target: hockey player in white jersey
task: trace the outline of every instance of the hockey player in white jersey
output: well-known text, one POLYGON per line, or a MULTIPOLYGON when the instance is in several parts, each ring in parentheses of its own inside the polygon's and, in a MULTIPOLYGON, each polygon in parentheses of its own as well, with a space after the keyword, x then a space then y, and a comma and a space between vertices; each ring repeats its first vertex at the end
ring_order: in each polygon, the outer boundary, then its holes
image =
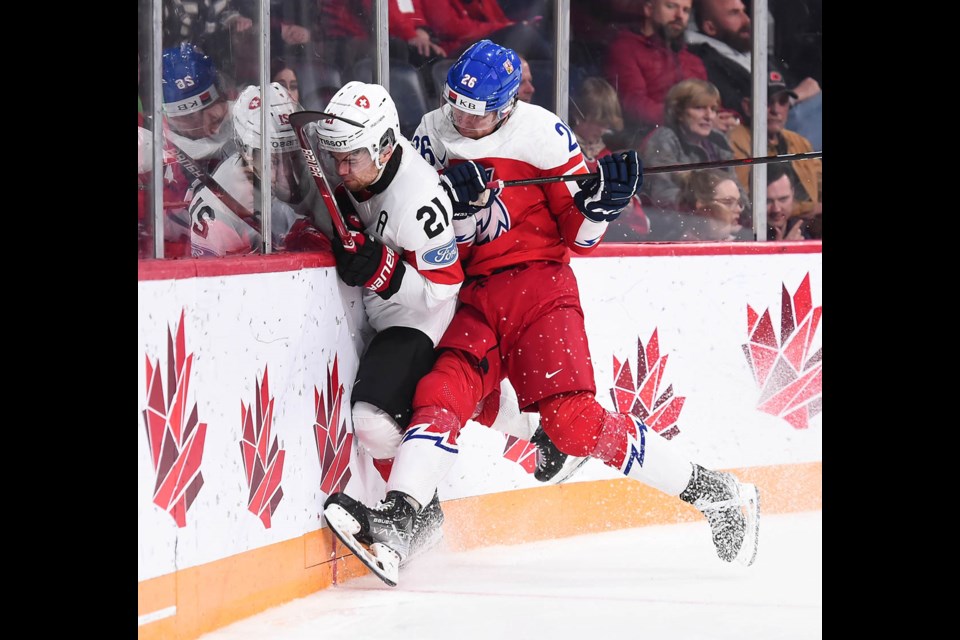
MULTIPOLYGON (((206 186, 199 188, 193 196, 189 210, 191 222, 191 247, 193 257, 220 257, 258 252, 261 244, 261 216, 256 210, 260 192, 259 160, 261 152, 261 94, 259 86, 247 86, 232 105, 230 130, 235 133, 237 151, 219 164, 211 176, 214 182, 228 194, 235 203, 223 198, 206 186)), ((294 131, 288 120, 290 114, 301 108, 280 83, 270 83, 271 98, 268 122, 268 140, 270 145, 271 181, 271 231, 272 245, 275 250, 283 249, 286 236, 298 221, 306 221, 310 214, 311 190, 316 191, 306 171, 294 131)))
MULTIPOLYGON (((385 480, 389 477, 392 460, 411 415, 411 401, 417 380, 430 369, 435 359, 435 347, 454 314, 463 278, 452 223, 452 205, 438 175, 401 134, 397 107, 383 86, 353 81, 340 88, 323 111, 331 116, 306 125, 306 137, 329 184, 334 186, 334 197, 355 241, 356 251, 347 251, 337 236, 332 239, 338 274, 347 285, 363 287, 363 303, 371 326, 376 332, 362 355, 351 397, 354 433, 385 480)), ((405 563, 440 540, 443 515, 436 491, 415 522, 409 551, 401 558, 405 563)), ((379 561, 353 541, 343 541, 368 564, 379 561)), ((360 534, 360 543, 373 542, 360 534)), ((337 532, 336 521, 329 525, 337 532)))
MULTIPOLYGON (((423 157, 438 170, 475 177, 460 182, 455 205, 476 204, 471 214, 458 216, 455 229, 467 280, 459 292, 460 306, 440 342, 436 364, 418 383, 413 400, 414 413, 397 453, 383 503, 374 510, 341 492, 328 496, 324 512, 328 521, 337 520, 343 530, 364 533, 375 545, 404 547, 418 514, 456 460, 459 433, 476 408, 507 377, 517 391, 521 409, 539 411, 546 434, 568 455, 594 457, 628 477, 694 505, 706 516, 718 556, 725 561, 754 562, 759 522, 759 495, 754 485, 739 482, 733 474, 707 469, 685 458, 676 445, 652 432, 638 417, 609 411, 599 404, 576 277, 569 264, 571 253, 587 255, 600 243, 609 223, 618 217, 642 185, 642 169, 636 150, 601 158, 597 174, 577 183, 559 178, 588 172, 571 127, 543 108, 516 100, 522 68, 515 52, 484 39, 465 51, 448 72, 442 106, 424 116, 413 139, 423 157), (486 189, 489 180, 558 177, 537 187, 486 189)), ((377 574, 391 585, 395 576, 377 574)))

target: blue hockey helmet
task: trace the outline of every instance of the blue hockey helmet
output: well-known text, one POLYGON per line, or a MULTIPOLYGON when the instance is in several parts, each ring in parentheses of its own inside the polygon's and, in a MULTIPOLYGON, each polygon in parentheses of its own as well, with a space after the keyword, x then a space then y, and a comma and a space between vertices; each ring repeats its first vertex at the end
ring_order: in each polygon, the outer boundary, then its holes
POLYGON ((496 111, 498 121, 508 115, 515 105, 522 75, 520 59, 514 51, 485 39, 476 43, 466 50, 448 72, 444 89, 444 100, 456 109, 478 117, 496 111))
POLYGON ((162 74, 163 110, 169 116, 182 116, 199 111, 216 101, 219 96, 217 88, 217 72, 211 59, 199 49, 190 43, 183 43, 178 46, 166 49, 162 53, 162 74))

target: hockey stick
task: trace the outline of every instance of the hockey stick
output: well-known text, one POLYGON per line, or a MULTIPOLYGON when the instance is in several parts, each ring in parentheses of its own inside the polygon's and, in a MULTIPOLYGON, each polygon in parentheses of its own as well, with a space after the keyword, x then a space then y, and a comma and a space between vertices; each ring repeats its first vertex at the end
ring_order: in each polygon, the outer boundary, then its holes
MULTIPOLYGON (((642 175, 647 175, 714 168, 734 167, 748 165, 789 162, 819 158, 823 155, 821 150, 811 152, 762 157, 745 158, 685 164, 644 167, 642 175)), ((537 178, 513 180, 494 180, 487 183, 486 188, 491 189, 512 186, 519 186, 585 180, 598 177, 598 173, 590 174, 575 174, 537 178)))
POLYGON ((301 150, 321 196, 327 208, 334 227, 345 249, 350 252, 355 252, 357 248, 331 190, 325 176, 311 147, 304 129, 310 123, 324 119, 339 118, 355 126, 362 128, 361 124, 333 115, 315 111, 301 111, 290 114, 289 121, 297 135, 301 150))
POLYGON ((206 187, 227 207, 260 235, 262 235, 262 227, 254 214, 225 190, 216 180, 197 165, 195 161, 174 143, 168 140, 174 152, 176 160, 187 173, 206 187))

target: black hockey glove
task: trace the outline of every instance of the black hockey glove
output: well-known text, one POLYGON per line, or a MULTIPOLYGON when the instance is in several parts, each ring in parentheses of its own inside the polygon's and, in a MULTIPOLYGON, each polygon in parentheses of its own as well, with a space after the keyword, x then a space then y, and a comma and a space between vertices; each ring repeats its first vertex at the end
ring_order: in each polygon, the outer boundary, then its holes
POLYGON ((399 254, 376 239, 372 235, 353 232, 351 234, 356 244, 356 252, 348 252, 337 237, 332 243, 337 266, 337 272, 345 284, 352 286, 361 286, 378 294, 384 299, 388 299, 399 290, 405 270, 405 265, 399 254))
POLYGON ((467 161, 448 168, 440 177, 441 184, 452 201, 454 215, 454 219, 463 219, 478 212, 486 206, 490 193, 486 188, 485 173, 483 169, 473 161, 467 161))
POLYGON ((642 165, 636 150, 629 151, 601 157, 598 164, 598 177, 587 180, 581 185, 581 189, 574 197, 577 207, 585 217, 596 222, 608 222, 616 220, 642 185, 642 165))

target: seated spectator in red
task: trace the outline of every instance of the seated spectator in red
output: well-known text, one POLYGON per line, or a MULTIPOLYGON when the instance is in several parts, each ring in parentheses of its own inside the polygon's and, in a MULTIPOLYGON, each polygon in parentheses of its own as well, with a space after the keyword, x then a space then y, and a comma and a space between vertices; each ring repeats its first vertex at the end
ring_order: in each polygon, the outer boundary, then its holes
MULTIPOLYGON (((569 122, 575 134, 589 173, 597 173, 599 159, 611 154, 605 138, 619 133, 623 128, 623 118, 617 94, 611 85, 603 78, 592 76, 585 79, 570 98, 569 112, 569 122)), ((608 241, 635 241, 644 239, 650 232, 650 225, 638 197, 634 196, 617 220, 609 224, 606 237, 608 241)))
POLYGON ((683 36, 690 17, 691 0, 643 0, 646 21, 621 30, 608 49, 605 67, 605 77, 618 92, 628 127, 639 130, 641 134, 664 122, 664 103, 667 92, 679 81, 689 78, 708 79, 702 60, 687 50, 683 36))
MULTIPOLYGON (((733 158, 733 152, 725 136, 714 129, 720 102, 719 92, 715 86, 705 80, 687 79, 675 84, 667 94, 665 104, 664 125, 653 131, 641 144, 641 153, 645 167, 649 167, 729 160, 733 158)), ((688 179, 686 171, 646 175, 641 192, 645 203, 648 201, 660 208, 680 210, 679 199, 688 179)), ((722 169, 731 179, 737 179, 733 168, 722 169)))
POLYGON ((426 18, 424 11, 424 0, 391 0, 388 7, 389 19, 389 31, 391 36, 405 41, 409 47, 409 62, 418 67, 436 58, 442 58, 447 56, 446 50, 433 40, 433 32, 426 18))
MULTIPOLYGON (((348 71, 353 63, 365 57, 372 58, 375 52, 372 36, 373 14, 373 0, 321 0, 317 28, 326 51, 323 56, 328 64, 334 65, 342 71, 348 71)), ((419 67, 436 58, 446 57, 447 53, 426 19, 425 0, 388 0, 388 29, 390 40, 389 56, 391 60, 407 62, 419 67)))
POLYGON ((450 57, 457 57, 467 48, 482 39, 489 39, 502 46, 514 49, 517 54, 532 59, 552 59, 553 49, 538 28, 540 20, 534 19, 516 22, 508 18, 496 0, 422 0, 434 35, 450 57))

